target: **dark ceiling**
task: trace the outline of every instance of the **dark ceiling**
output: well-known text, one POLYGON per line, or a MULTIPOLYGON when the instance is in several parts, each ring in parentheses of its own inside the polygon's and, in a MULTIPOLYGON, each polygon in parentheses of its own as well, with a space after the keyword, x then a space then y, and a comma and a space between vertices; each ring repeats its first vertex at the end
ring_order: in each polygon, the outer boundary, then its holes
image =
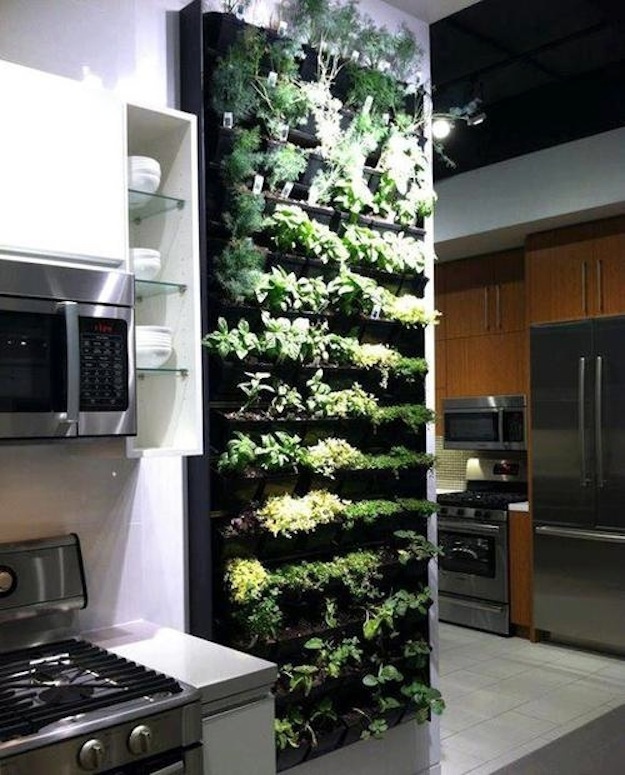
POLYGON ((454 131, 445 142, 445 152, 457 165, 452 170, 437 157, 435 161, 435 180, 612 129, 625 125, 625 0, 482 0, 473 5, 430 26, 432 81, 435 112, 444 112, 478 98, 487 117, 483 124, 470 127, 463 122, 456 122, 454 131))

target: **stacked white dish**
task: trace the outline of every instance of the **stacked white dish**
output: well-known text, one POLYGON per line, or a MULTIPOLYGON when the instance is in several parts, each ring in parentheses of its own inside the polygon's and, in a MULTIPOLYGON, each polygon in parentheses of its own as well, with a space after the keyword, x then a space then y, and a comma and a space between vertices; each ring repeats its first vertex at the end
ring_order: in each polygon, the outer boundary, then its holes
POLYGON ((161 258, 159 250, 144 248, 130 248, 131 267, 137 280, 152 280, 159 274, 161 267, 161 258))
POLYGON ((171 328, 162 326, 140 325, 135 328, 136 342, 136 362, 137 368, 158 368, 164 365, 168 361, 172 354, 173 350, 171 328))
POLYGON ((129 195, 129 201, 130 205, 136 207, 144 205, 148 199, 148 195, 155 193, 159 187, 161 179, 161 168, 159 162, 155 159, 145 156, 128 156, 128 186, 130 190, 129 195))

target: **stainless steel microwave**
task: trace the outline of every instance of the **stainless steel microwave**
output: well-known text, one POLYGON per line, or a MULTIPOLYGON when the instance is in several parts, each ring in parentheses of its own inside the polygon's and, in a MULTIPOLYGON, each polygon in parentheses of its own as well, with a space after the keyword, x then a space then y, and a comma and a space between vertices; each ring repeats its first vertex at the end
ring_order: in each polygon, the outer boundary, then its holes
POLYGON ((485 396, 443 399, 444 448, 449 449, 478 450, 526 450, 526 399, 524 395, 508 395, 504 396, 485 396))
POLYGON ((134 435, 136 431, 134 344, 134 285, 132 275, 123 272, 52 265, 0 258, 0 439, 12 439, 134 435))

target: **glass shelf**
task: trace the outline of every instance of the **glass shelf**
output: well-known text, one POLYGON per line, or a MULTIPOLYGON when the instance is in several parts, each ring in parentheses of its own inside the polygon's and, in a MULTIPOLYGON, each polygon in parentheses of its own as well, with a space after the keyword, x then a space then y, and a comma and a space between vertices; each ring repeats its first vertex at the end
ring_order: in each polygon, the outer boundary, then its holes
POLYGON ((135 280, 135 293, 137 301, 141 301, 146 298, 163 295, 182 294, 187 290, 187 285, 178 283, 155 281, 139 280, 135 280))
POLYGON ((141 379, 147 376, 153 376, 176 375, 184 378, 188 376, 189 370, 185 368, 142 368, 140 367, 136 369, 137 376, 141 379))
POLYGON ((128 191, 130 220, 135 223, 139 223, 146 218, 152 217, 161 213, 176 209, 182 209, 185 205, 185 200, 160 194, 150 194, 129 189, 128 191))

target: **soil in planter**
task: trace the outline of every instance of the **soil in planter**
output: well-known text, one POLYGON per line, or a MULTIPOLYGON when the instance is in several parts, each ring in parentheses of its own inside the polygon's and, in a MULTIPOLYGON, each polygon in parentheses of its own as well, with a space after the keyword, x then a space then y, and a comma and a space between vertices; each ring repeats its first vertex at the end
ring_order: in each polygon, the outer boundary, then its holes
POLYGON ((296 748, 289 747, 277 753, 276 766, 278 773, 291 768, 303 762, 309 752, 310 748, 308 743, 302 743, 296 748))
POLYGON ((329 753, 341 747, 346 730, 344 726, 342 725, 329 729, 316 731, 316 741, 311 746, 307 757, 307 761, 329 753))

